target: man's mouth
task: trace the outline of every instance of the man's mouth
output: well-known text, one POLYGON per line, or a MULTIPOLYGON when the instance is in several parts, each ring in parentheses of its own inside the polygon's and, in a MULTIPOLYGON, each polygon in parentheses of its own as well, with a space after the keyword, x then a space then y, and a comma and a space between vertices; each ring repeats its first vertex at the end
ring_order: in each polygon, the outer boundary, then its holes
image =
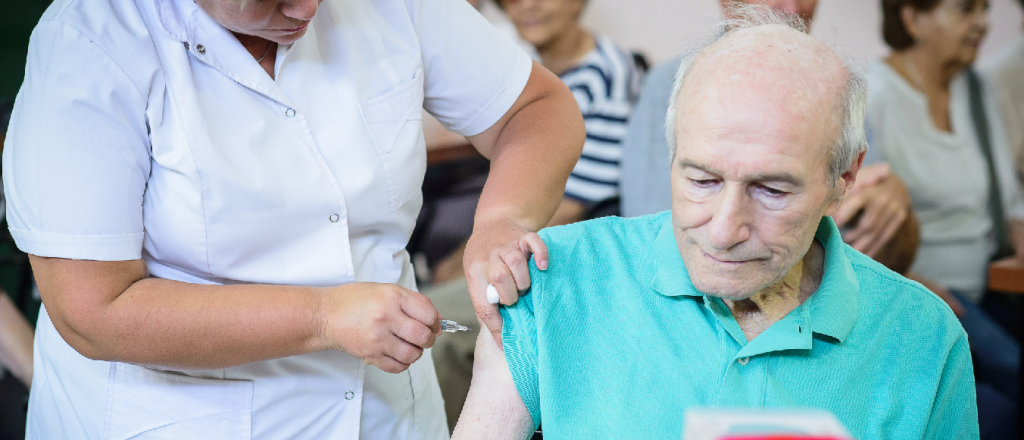
POLYGON ((749 262, 752 260, 723 259, 717 258, 705 252, 704 255, 708 258, 716 262, 726 264, 731 264, 735 265, 749 262))

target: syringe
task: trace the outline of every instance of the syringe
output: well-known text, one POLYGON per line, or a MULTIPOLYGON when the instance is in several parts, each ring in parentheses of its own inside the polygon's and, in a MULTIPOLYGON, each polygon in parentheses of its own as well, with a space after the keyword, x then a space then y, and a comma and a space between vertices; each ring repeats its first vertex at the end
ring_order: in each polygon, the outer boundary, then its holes
POLYGON ((448 320, 440 320, 441 326, 443 332, 454 333, 464 331, 469 331, 474 330, 462 325, 461 325, 454 321, 448 320))

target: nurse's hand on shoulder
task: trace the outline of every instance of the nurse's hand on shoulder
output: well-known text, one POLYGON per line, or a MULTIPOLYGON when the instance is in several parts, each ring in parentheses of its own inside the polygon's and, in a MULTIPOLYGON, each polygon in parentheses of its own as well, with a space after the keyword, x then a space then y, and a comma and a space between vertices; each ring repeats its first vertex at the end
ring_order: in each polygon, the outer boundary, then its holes
POLYGON ((390 373, 400 373, 421 357, 424 349, 431 347, 441 330, 439 315, 429 299, 423 295, 394 284, 362 283, 352 283, 328 289, 321 304, 320 317, 322 335, 327 345, 357 357, 365 363, 390 373))
POLYGON ((531 283, 528 262, 533 254, 537 268, 546 271, 548 264, 548 250, 538 234, 511 221, 497 221, 486 225, 477 224, 468 242, 463 262, 466 269, 467 282, 477 316, 491 332, 500 346, 501 342, 502 320, 496 305, 490 303, 487 298, 486 289, 488 285, 494 285, 499 295, 501 304, 511 305, 517 302, 521 292, 529 288, 531 283))

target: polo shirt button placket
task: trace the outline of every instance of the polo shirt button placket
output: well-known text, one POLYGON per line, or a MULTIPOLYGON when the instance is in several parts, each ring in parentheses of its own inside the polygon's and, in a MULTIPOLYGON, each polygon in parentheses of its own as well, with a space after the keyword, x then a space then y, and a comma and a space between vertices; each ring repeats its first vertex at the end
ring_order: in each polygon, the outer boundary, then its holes
POLYGON ((747 365, 749 361, 749 357, 745 357, 745 358, 738 359, 737 362, 741 365, 747 365))

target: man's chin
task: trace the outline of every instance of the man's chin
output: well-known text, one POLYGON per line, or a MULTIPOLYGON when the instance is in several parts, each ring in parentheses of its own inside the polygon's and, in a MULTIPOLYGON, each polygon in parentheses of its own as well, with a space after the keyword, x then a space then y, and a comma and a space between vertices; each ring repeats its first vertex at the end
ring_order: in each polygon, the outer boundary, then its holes
POLYGON ((693 278, 692 282, 695 288, 702 293, 711 296, 720 298, 724 300, 739 301, 748 299, 761 289, 752 286, 738 285, 724 285, 717 283, 703 283, 693 278))

